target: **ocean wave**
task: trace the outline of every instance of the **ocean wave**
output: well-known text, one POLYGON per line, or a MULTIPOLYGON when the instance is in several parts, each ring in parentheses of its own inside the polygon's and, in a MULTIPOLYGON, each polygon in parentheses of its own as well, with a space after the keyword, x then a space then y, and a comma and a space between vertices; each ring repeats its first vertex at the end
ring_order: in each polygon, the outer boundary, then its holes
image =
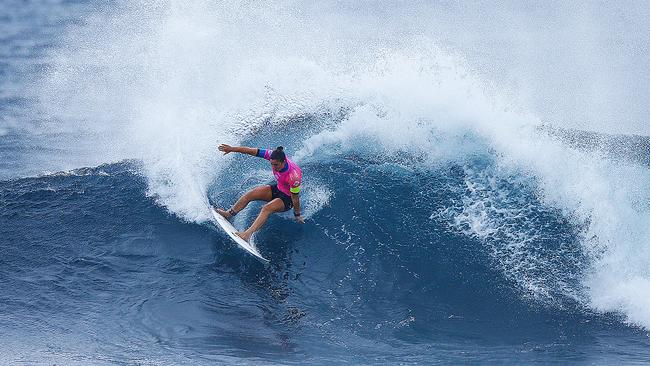
MULTIPOLYGON (((554 63, 532 63, 545 70, 561 64, 554 83, 525 71, 515 77, 542 85, 550 105, 534 97, 527 103, 506 90, 507 78, 495 87, 489 76, 501 75, 512 66, 510 61, 483 67, 469 56, 500 49, 489 44, 459 51, 441 41, 429 23, 397 28, 413 19, 399 9, 393 9, 402 17, 359 17, 356 27, 340 26, 355 10, 340 6, 314 6, 304 13, 302 3, 251 5, 238 2, 148 3, 125 2, 69 31, 65 45, 52 54, 34 97, 39 100, 43 145, 67 151, 75 145, 78 167, 133 158, 140 163, 148 197, 184 223, 207 222, 206 197, 226 190, 232 197, 242 192, 232 189, 253 166, 234 156, 221 157, 215 149, 219 143, 267 145, 273 140, 289 147, 308 177, 316 177, 313 190, 306 194, 313 219, 342 197, 340 183, 327 180, 332 168, 315 162, 351 161, 356 174, 364 174, 368 163, 400 164, 407 171, 423 171, 430 176, 452 166, 466 166, 459 200, 434 213, 452 229, 486 245, 499 272, 538 301, 572 296, 595 311, 620 313, 631 323, 650 328, 646 296, 648 284, 648 195, 645 189, 650 181, 644 162, 594 154, 543 130, 549 116, 558 121, 590 117, 595 126, 612 130, 620 125, 611 121, 617 109, 598 102, 607 92, 580 99, 571 87, 559 93, 555 85, 579 86, 594 73, 606 78, 610 74, 586 67, 604 58, 617 59, 618 51, 601 57, 599 48, 560 50, 554 63), (560 57, 593 50, 591 62, 578 63, 560 57), (471 166, 477 159, 490 161, 491 169, 471 166), (565 72, 589 69, 573 80, 565 72), (589 110, 583 113, 567 106, 572 103, 589 110), (395 26, 381 27, 383 20, 395 26)), ((360 232, 353 232, 346 228, 333 236, 350 251, 367 252, 360 232)), ((647 128, 633 121, 634 112, 619 124, 628 132, 647 128)), ((498 7, 492 14, 498 19, 510 19, 508 8, 498 7)), ((380 236, 381 228, 364 221, 366 231, 380 236)), ((399 206, 411 198, 398 195, 393 204, 399 206)), ((358 198, 373 209, 370 196, 358 198)), ((385 10, 373 8, 374 14, 384 14, 385 10)), ((432 210, 422 216, 430 219, 432 210)))

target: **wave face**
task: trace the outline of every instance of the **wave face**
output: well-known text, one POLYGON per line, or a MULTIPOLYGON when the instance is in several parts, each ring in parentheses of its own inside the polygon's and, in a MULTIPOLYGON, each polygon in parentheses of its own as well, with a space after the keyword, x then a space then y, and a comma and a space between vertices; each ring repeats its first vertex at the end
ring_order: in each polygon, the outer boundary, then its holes
MULTIPOLYGON (((645 5, 607 6, 550 4, 543 8, 512 4, 488 8, 459 5, 330 4, 211 2, 123 2, 88 4, 67 2, 8 7, 7 27, 22 35, 4 39, 2 51, 10 72, 0 75, 4 88, 0 106, 6 112, 0 128, 0 149, 8 158, 0 164, 0 244, 5 255, 0 259, 0 335, 10 361, 45 363, 194 363, 367 364, 409 362, 637 362, 648 357, 650 275, 648 163, 639 157, 638 141, 646 141, 647 89, 643 48, 649 40, 635 31, 647 24, 645 5), (305 175, 302 197, 307 224, 292 224, 290 214, 274 216, 255 237, 260 250, 272 263, 265 268, 232 245, 210 223, 205 199, 227 206, 249 188, 269 182, 269 169, 263 160, 216 153, 218 142, 265 147, 284 145, 305 175), (586 145, 580 135, 615 142, 586 145), (601 36, 609 28, 619 29, 614 38, 601 36)), ((250 223, 260 206, 253 204, 234 221, 240 228, 250 223)))

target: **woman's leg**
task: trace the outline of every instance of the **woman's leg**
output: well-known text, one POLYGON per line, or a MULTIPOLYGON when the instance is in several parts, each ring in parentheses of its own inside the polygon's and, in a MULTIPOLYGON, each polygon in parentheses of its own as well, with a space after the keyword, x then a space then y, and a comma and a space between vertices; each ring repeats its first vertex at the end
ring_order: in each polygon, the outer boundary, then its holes
POLYGON ((281 212, 285 210, 285 206, 283 201, 279 198, 275 198, 263 206, 258 216, 251 226, 246 230, 242 232, 239 232, 236 234, 249 243, 251 237, 253 233, 260 229, 266 221, 270 215, 276 212, 281 212))
POLYGON ((260 200, 268 202, 272 200, 272 191, 270 185, 262 185, 254 188, 250 190, 241 197, 237 201, 230 210, 225 210, 218 208, 216 209, 218 213, 228 219, 232 218, 231 209, 235 214, 243 209, 252 201, 260 200))

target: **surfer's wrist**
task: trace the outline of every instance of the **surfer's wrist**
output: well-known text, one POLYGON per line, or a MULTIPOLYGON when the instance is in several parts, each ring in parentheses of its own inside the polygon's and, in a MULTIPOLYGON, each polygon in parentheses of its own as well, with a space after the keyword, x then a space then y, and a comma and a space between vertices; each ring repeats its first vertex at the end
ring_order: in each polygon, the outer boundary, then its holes
POLYGON ((294 212, 294 216, 297 217, 301 216, 301 212, 294 212))

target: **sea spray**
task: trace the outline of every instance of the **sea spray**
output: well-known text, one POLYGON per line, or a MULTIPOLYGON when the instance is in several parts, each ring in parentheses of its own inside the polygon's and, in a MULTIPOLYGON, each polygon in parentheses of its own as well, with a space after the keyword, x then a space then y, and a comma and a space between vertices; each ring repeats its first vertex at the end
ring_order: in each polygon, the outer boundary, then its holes
MULTIPOLYGON (((499 170, 521 175, 545 205, 560 211, 580 228, 584 253, 592 259, 581 283, 587 290, 583 302, 598 310, 621 312, 630 322, 650 328, 647 306, 648 272, 647 194, 641 189, 650 183, 646 167, 609 160, 599 155, 589 155, 539 131, 550 117, 555 124, 642 133, 648 130, 635 117, 648 115, 630 92, 616 92, 618 83, 607 76, 607 60, 622 60, 616 44, 598 43, 598 28, 587 20, 604 18, 616 26, 615 16, 607 19, 607 9, 578 5, 566 7, 578 11, 564 15, 530 13, 532 28, 527 27, 525 19, 509 16, 521 8, 505 6, 466 13, 452 6, 438 11, 417 4, 400 9, 362 8, 334 5, 219 3, 170 1, 157 4, 130 2, 72 32, 67 46, 56 52, 37 92, 45 119, 42 139, 62 146, 76 145, 75 163, 92 165, 131 157, 142 161, 149 194, 163 207, 184 220, 200 222, 207 218, 202 197, 210 183, 223 177, 231 158, 219 156, 214 148, 221 142, 238 144, 264 128, 282 128, 291 116, 346 109, 345 118, 305 140, 288 138, 301 159, 314 158, 328 145, 340 154, 351 149, 373 156, 413 156, 414 165, 435 166, 466 163, 476 156, 488 157, 499 170), (454 36, 455 11, 482 21, 475 24, 488 35, 466 29, 454 36), (631 100, 635 108, 615 121, 620 108, 602 103, 610 95, 612 100, 631 100), (548 18, 560 24, 552 33, 536 31, 535 24, 548 28, 548 18), (481 39, 498 40, 506 33, 511 39, 504 49, 481 39), (585 71, 573 66, 576 53, 582 54, 585 71), (568 34, 574 36, 567 47, 553 47, 568 34), (573 89, 585 85, 590 92, 581 97, 573 89), (497 57, 498 61, 481 60, 482 52, 497 57)), ((648 65, 637 57, 633 46, 621 64, 648 65)), ((641 46, 646 37, 624 30, 621 37, 641 46)), ((625 68, 615 68, 623 80, 633 81, 635 73, 623 73, 625 68)), ((521 232, 503 239, 534 237, 533 233, 521 232)), ((471 212, 475 202, 469 200, 460 212, 471 212)), ((472 230, 479 239, 485 227, 480 224, 472 230)), ((523 230, 509 225, 506 230, 523 230)), ((510 267, 502 266, 506 277, 510 267)))

